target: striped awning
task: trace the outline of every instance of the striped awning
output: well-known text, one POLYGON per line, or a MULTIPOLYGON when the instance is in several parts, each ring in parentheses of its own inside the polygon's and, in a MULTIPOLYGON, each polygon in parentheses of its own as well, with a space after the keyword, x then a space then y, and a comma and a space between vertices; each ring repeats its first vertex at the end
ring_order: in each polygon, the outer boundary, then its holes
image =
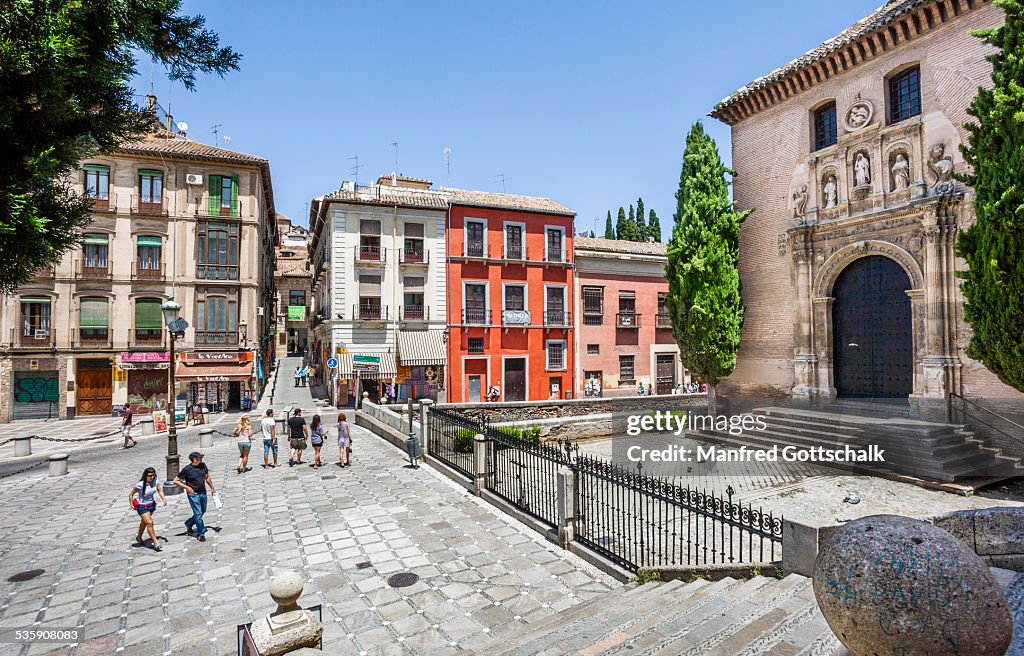
POLYGON ((404 366, 445 365, 447 360, 442 330, 423 330, 419 331, 398 331, 398 348, 399 358, 404 366))
POLYGON ((338 377, 344 379, 356 377, 367 379, 374 379, 393 378, 397 376, 397 367, 394 353, 384 352, 386 353, 350 353, 338 355, 338 377), (356 355, 363 356, 370 356, 379 358, 379 363, 376 367, 370 366, 364 366, 356 367, 354 361, 356 355))

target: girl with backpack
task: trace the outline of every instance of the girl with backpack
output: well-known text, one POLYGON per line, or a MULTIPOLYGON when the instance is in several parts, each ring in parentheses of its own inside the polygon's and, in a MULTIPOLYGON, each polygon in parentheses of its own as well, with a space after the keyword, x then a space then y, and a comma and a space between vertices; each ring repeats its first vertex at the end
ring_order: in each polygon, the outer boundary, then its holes
POLYGON ((128 499, 130 504, 140 517, 140 523, 137 533, 135 545, 141 547, 144 543, 143 533, 147 530, 152 541, 153 549, 158 552, 162 550, 155 531, 152 515, 156 508, 155 496, 158 494, 165 507, 167 502, 156 475, 156 470, 150 466, 143 471, 140 481, 133 486, 129 493, 128 499))

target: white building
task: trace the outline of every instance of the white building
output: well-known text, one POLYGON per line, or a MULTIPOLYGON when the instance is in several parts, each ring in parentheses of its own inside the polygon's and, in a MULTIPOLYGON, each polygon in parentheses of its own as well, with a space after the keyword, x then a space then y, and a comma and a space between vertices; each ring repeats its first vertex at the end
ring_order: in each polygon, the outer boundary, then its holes
POLYGON ((386 393, 393 399, 438 397, 444 385, 446 320, 445 274, 446 264, 445 233, 448 203, 448 194, 430 189, 430 181, 385 175, 368 187, 345 183, 339 191, 313 199, 310 215, 311 232, 309 250, 313 273, 311 321, 313 350, 317 366, 324 372, 330 358, 337 358, 338 365, 325 376, 331 400, 345 406, 365 390, 375 400, 386 393))

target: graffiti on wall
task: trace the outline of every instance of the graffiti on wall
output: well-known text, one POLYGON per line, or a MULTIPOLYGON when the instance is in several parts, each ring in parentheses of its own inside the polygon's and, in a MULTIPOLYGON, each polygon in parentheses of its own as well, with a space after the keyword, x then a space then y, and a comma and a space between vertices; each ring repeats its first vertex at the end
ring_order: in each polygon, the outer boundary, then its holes
POLYGON ((17 377, 15 381, 14 398, 15 402, 21 404, 37 404, 44 403, 48 404, 58 402, 60 393, 58 382, 55 371, 51 373, 42 373, 36 376, 17 377))
POLYGON ((168 376, 166 370, 131 370, 128 377, 128 404, 136 414, 148 414, 156 410, 167 409, 167 392, 168 376))

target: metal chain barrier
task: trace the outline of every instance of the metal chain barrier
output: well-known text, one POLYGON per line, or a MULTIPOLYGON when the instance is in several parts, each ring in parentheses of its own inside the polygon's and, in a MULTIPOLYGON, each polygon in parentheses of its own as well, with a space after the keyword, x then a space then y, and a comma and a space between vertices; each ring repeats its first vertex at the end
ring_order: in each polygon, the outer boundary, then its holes
POLYGON ((2 475, 0 475, 0 480, 9 477, 26 472, 47 463, 48 462, 44 460, 19 470, 2 475))
POLYGON ((31 435, 32 439, 36 439, 46 441, 66 443, 72 443, 89 442, 106 438, 120 434, 120 429, 101 435, 75 439, 73 438, 55 438, 36 435, 31 435))

